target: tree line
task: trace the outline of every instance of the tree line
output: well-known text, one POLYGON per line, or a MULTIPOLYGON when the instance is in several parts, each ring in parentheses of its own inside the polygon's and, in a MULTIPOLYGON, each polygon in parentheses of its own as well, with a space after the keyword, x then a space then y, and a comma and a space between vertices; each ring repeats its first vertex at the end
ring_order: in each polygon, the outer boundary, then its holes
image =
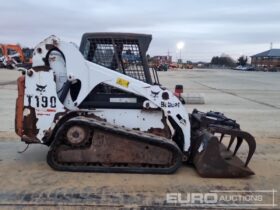
POLYGON ((222 66, 231 67, 235 67, 237 65, 246 66, 248 61, 248 57, 246 56, 240 56, 237 60, 237 62, 229 56, 225 55, 220 55, 222 56, 216 56, 212 57, 211 62, 212 65, 222 66))

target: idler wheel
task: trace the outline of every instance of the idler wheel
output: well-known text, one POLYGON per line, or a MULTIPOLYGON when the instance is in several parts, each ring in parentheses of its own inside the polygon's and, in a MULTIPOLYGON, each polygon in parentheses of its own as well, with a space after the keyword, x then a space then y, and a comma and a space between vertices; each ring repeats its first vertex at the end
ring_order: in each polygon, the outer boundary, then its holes
POLYGON ((70 127, 67 132, 66 135, 68 143, 72 144, 70 145, 76 145, 74 146, 80 145, 84 143, 88 140, 88 133, 89 133, 87 129, 83 127, 74 125, 76 126, 74 126, 70 127))

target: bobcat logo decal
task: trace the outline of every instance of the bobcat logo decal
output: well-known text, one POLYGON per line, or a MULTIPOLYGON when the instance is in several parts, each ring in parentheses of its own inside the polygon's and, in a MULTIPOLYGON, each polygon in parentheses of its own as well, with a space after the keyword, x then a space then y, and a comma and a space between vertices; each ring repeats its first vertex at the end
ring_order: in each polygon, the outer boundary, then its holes
POLYGON ((37 88, 36 87, 36 91, 39 91, 40 93, 45 92, 45 90, 47 86, 47 85, 44 86, 36 84, 37 88))

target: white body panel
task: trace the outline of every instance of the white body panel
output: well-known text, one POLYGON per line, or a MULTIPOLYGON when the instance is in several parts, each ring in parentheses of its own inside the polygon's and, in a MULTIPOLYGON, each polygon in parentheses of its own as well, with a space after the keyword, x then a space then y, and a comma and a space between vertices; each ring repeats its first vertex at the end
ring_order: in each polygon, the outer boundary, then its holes
MULTIPOLYGON (((52 126, 55 114, 59 112, 64 112, 65 110, 64 106, 60 103, 58 97, 57 99, 56 85, 54 81, 54 75, 52 69, 48 72, 43 71, 34 73, 31 77, 27 76, 25 84, 26 86, 25 90, 24 105, 26 107, 31 107, 35 109, 36 113, 37 120, 36 126, 39 130, 37 137, 41 141, 44 136, 46 131, 52 126)), ((30 111, 25 107, 24 114, 26 117, 30 111)))
MULTIPOLYGON (((162 113, 168 118, 170 116, 182 130, 184 137, 184 151, 188 151, 190 144, 190 125, 187 111, 175 95, 171 92, 157 85, 151 85, 122 74, 85 60, 82 55, 76 47, 69 43, 60 41, 57 37, 51 36, 39 44, 34 50, 33 63, 33 72, 32 76, 27 76, 26 83, 26 95, 36 95, 36 84, 42 85, 47 84, 45 91, 40 93, 42 97, 46 96, 49 101, 51 97, 56 97, 56 111, 42 117, 38 116, 38 113, 44 112, 45 107, 36 107, 35 101, 32 101, 31 106, 36 108, 36 115, 38 119, 36 126, 39 130, 37 137, 41 142, 45 131, 52 129, 55 113, 62 112, 66 110, 77 111, 78 107, 86 97, 98 84, 103 83, 137 95, 147 98, 142 107, 148 111, 134 110, 115 110, 103 109, 95 111, 96 115, 104 117, 109 122, 130 128, 136 127, 144 131, 151 127, 163 127, 162 118, 162 113), (78 97, 73 102, 69 93, 63 103, 58 100, 57 92, 61 87, 61 82, 65 76, 64 71, 66 70, 67 79, 70 81, 81 80, 81 88, 78 97), (47 45, 53 45, 63 53, 66 62, 62 63, 60 58, 54 59, 49 66, 52 70, 44 71, 34 69, 46 66, 45 59, 48 52, 47 45), (162 112, 152 109, 154 108, 160 108, 162 112), (56 83, 54 80, 54 72, 56 76, 56 83), (141 117, 148 120, 141 120, 141 117)), ((25 96, 25 106, 28 106, 28 98, 25 96)), ((172 125, 168 124, 172 133, 173 130, 172 125)), ((47 108, 50 108, 50 102, 47 108)))
POLYGON ((109 123, 117 125, 126 127, 132 129, 138 129, 142 131, 146 131, 150 129, 151 127, 155 128, 159 128, 163 129, 164 128, 164 124, 159 120, 163 117, 161 111, 156 111, 152 112, 148 111, 133 109, 98 109, 92 112, 99 117, 103 119, 106 119, 109 123))

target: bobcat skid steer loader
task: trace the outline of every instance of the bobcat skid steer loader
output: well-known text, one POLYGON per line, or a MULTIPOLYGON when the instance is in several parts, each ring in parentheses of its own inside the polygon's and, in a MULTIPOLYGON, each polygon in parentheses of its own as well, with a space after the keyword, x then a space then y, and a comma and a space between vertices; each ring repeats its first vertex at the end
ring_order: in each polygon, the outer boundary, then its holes
POLYGON ((52 35, 37 45, 33 54, 33 66, 22 76, 18 80, 18 96, 16 104, 16 113, 15 126, 16 132, 26 144, 37 143, 45 144, 50 147, 47 157, 48 164, 55 170, 68 171, 109 172, 148 173, 166 174, 175 172, 183 163, 194 165, 200 175, 204 177, 243 177, 255 174, 247 167, 256 147, 255 140, 250 134, 241 130, 239 124, 218 112, 203 113, 196 110, 189 114, 178 98, 170 91, 159 84, 157 74, 148 68, 146 57, 146 52, 151 40, 151 35, 116 33, 88 33, 83 36, 79 51, 74 44, 64 42, 52 35), (248 154, 242 160, 235 155, 243 142, 248 144, 248 154), (224 146, 225 141, 229 142, 228 147, 224 146), (231 152, 233 142, 236 148, 231 152))

